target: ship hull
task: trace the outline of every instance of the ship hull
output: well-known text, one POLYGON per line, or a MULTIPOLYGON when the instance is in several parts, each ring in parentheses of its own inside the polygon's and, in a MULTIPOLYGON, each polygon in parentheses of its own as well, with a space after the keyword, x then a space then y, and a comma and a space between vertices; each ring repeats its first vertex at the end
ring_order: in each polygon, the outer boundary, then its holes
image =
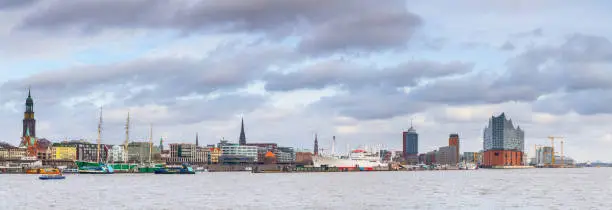
POLYGON ((326 167, 349 168, 363 168, 367 169, 377 167, 384 167, 385 165, 379 161, 361 160, 348 159, 344 159, 329 157, 328 157, 317 156, 313 157, 313 166, 316 167, 321 167, 326 166, 326 167))
POLYGON ((114 172, 113 167, 103 163, 88 162, 76 161, 75 162, 78 167, 78 173, 81 174, 113 174, 114 172))
POLYGON ((57 175, 44 175, 39 177, 40 180, 56 180, 65 179, 65 176, 57 175))

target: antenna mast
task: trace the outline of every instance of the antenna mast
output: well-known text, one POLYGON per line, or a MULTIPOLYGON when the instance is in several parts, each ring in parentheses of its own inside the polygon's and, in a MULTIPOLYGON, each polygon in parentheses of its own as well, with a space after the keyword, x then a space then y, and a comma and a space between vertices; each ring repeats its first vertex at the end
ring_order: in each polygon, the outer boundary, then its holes
POLYGON ((100 160, 100 148, 101 138, 102 122, 102 107, 100 107, 100 112, 98 128, 97 146, 97 160, 96 160, 99 164, 100 160))
POLYGON ((152 124, 150 124, 150 128, 149 141, 149 163, 151 163, 152 149, 152 145, 153 145, 152 141, 152 137, 153 133, 152 124))
POLYGON ((335 154, 335 150, 336 138, 337 137, 333 136, 331 148, 331 154, 333 155, 335 154))
POLYGON ((128 147, 129 141, 129 130, 130 116, 130 112, 128 111, 127 119, 125 127, 125 132, 126 137, 124 146, 125 162, 126 163, 130 162, 129 161, 128 147))

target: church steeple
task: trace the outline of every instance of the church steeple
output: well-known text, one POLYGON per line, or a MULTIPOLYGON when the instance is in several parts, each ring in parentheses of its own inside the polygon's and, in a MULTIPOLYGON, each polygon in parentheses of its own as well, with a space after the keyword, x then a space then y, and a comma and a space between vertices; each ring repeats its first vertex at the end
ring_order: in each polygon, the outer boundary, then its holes
POLYGON ((34 104, 33 100, 31 96, 31 90, 32 89, 28 88, 28 96, 25 104, 26 108, 24 114, 23 124, 22 137, 29 136, 36 137, 35 126, 36 122, 34 118, 34 104), (29 130, 30 135, 27 135, 27 133, 25 133, 29 130))
POLYGON ((244 121, 242 117, 241 119, 241 131, 239 139, 239 144, 242 145, 246 145, 246 137, 244 129, 244 121))
POLYGON ((164 150, 163 143, 163 137, 160 137, 160 151, 163 151, 164 150))
POLYGON ((313 150, 314 155, 318 155, 318 150, 319 152, 318 145, 318 136, 315 132, 314 148, 314 152, 313 150))

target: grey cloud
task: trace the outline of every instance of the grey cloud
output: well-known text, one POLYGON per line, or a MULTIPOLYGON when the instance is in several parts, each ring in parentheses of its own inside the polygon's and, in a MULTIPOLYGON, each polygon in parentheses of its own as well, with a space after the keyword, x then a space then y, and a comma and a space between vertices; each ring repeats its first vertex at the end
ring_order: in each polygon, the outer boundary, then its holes
POLYGON ((402 47, 410 37, 416 26, 420 25, 422 19, 406 10, 406 3, 401 0, 392 0, 380 2, 341 0, 332 1, 318 0, 307 1, 261 0, 194 1, 182 0, 135 0, 131 1, 111 0, 93 0, 89 1, 54 1, 48 7, 42 8, 26 17, 18 27, 22 29, 60 31, 73 29, 84 32, 95 32, 109 28, 128 28, 175 29, 185 33, 214 32, 260 32, 274 37, 281 36, 308 34, 300 45, 303 51, 312 52, 330 52, 342 50, 376 50, 402 47))
POLYGON ((399 87, 414 86, 421 80, 461 74, 468 72, 473 68, 472 64, 458 62, 440 63, 425 61, 416 61, 406 62, 390 68, 380 69, 372 67, 359 66, 347 61, 342 61, 334 60, 315 64, 299 71, 288 73, 270 73, 265 78, 266 84, 265 89, 273 91, 285 91, 299 89, 320 89, 325 87, 338 85, 351 89, 355 89, 365 87, 384 87, 394 89, 399 87))
POLYGON ((612 101, 612 90, 606 90, 599 89, 595 90, 585 90, 569 93, 555 94, 537 101, 533 105, 535 111, 560 115, 561 114, 565 114, 572 111, 582 115, 592 115, 604 113, 612 114, 612 109, 609 105, 612 101))
POLYGON ((543 31, 542 28, 537 28, 530 31, 513 34, 511 36, 519 38, 530 37, 541 37, 543 35, 543 31))
POLYGON ((378 88, 364 88, 354 93, 344 94, 322 98, 321 100, 309 106, 310 109, 319 113, 324 112, 326 116, 345 116, 360 120, 366 120, 387 119, 423 110, 427 107, 427 104, 422 102, 409 100, 406 94, 400 91, 394 90, 382 90, 378 88))
POLYGON ((400 49, 405 47, 417 27, 423 22, 419 17, 404 10, 403 12, 374 14, 363 16, 350 17, 333 21, 321 26, 308 36, 306 36, 304 41, 300 43, 300 50, 307 52, 333 52, 339 50, 349 51, 360 50, 400 49))
POLYGON ((23 7, 37 3, 37 2, 41 0, 4 0, 0 1, 0 10, 9 9, 11 9, 23 7))
POLYGON ((0 87, 6 94, 0 100, 5 101, 21 98, 23 91, 30 83, 48 103, 58 103, 68 98, 87 95, 95 91, 103 90, 107 93, 113 93, 116 98, 126 100, 126 104, 144 104, 152 102, 163 103, 167 101, 172 101, 177 97, 193 94, 205 95, 218 90, 229 90, 244 86, 256 79, 272 65, 282 65, 296 58, 291 52, 281 48, 254 48, 237 53, 226 55, 216 55, 202 60, 174 58, 158 58, 142 59, 123 63, 100 66, 75 67, 70 69, 50 71, 34 75, 28 78, 6 82, 0 87), (151 85, 152 89, 145 89, 139 92, 133 93, 129 89, 144 87, 151 85))
MULTIPOLYGON (((470 104, 501 103, 511 101, 533 102, 539 100, 540 97, 555 93, 566 93, 570 95, 574 92, 579 92, 575 100, 591 101, 583 99, 587 93, 598 95, 598 91, 612 89, 612 45, 606 38, 576 34, 568 38, 565 43, 558 46, 542 46, 529 49, 506 62, 507 68, 500 74, 493 74, 477 73, 466 77, 442 79, 414 88, 410 93, 411 99, 450 104, 470 104)), ((565 101, 566 107, 554 107, 555 112, 564 112, 571 108, 585 114, 600 111, 608 111, 597 106, 565 101)))
POLYGON ((557 91, 570 91, 587 89, 612 88, 612 76, 609 76, 609 68, 612 61, 612 44, 607 38, 577 34, 568 38, 565 43, 557 47, 551 46, 546 46, 529 49, 516 57, 509 60, 507 64, 508 68, 505 75, 499 79, 497 85, 509 87, 519 85, 531 86, 541 94, 557 91))
POLYGON ((500 48, 501 50, 508 51, 512 51, 516 48, 515 47, 511 42, 508 41, 504 43, 500 48))
POLYGON ((414 88, 409 92, 409 97, 414 100, 448 104, 475 104, 498 103, 509 101, 531 101, 537 99, 538 94, 529 87, 525 86, 491 88, 494 86, 494 76, 487 74, 477 74, 458 78, 441 79, 425 85, 414 88))

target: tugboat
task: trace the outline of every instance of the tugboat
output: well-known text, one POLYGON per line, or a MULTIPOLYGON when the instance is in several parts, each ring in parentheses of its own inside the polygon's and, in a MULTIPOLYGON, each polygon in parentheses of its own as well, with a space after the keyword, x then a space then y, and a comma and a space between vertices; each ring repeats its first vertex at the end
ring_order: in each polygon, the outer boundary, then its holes
POLYGON ((182 166, 178 167, 165 167, 157 169, 155 169, 154 173, 157 174, 195 174, 195 172, 192 167, 191 167, 186 164, 182 164, 182 166))

